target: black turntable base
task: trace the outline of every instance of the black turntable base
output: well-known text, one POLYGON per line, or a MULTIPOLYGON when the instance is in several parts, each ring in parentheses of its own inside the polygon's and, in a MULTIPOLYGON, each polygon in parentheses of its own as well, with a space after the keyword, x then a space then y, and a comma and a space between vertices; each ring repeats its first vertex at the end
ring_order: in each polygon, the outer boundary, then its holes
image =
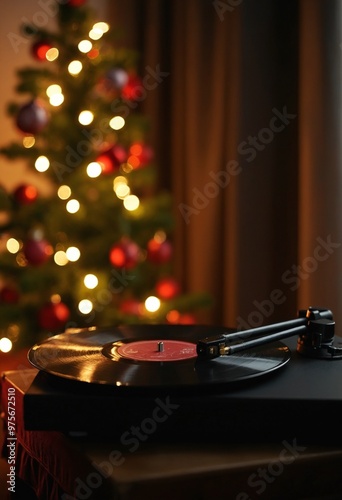
POLYGON ((99 343, 99 332, 91 333, 80 342, 77 336, 74 349, 64 347, 64 337, 56 336, 50 345, 37 346, 30 353, 30 361, 40 370, 24 398, 24 422, 27 430, 56 430, 111 437, 133 448, 136 440, 236 442, 279 442, 286 440, 309 443, 338 444, 341 440, 340 426, 342 414, 342 361, 305 358, 296 352, 296 338, 287 339, 233 358, 229 361, 222 357, 216 365, 213 361, 199 363, 193 354, 191 344, 194 338, 203 338, 203 332, 189 327, 183 330, 182 345, 175 346, 166 342, 171 336, 153 332, 141 345, 135 340, 131 342, 129 329, 121 338, 103 337, 99 343), (156 344, 151 355, 149 342, 156 344))

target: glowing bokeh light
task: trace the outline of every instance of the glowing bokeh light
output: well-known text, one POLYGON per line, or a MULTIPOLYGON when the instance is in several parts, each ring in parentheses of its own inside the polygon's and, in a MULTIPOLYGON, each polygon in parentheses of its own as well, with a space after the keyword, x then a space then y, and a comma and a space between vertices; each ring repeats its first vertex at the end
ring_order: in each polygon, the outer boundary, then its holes
POLYGON ((83 67, 82 62, 78 60, 73 60, 75 61, 71 61, 68 66, 68 71, 71 75, 76 76, 81 72, 83 67))
POLYGON ((88 125, 92 122, 94 118, 94 114, 90 111, 88 110, 85 110, 81 111, 78 117, 78 120, 80 124, 84 125, 88 125))
POLYGON ((102 174, 102 169, 101 165, 97 162, 92 162, 90 163, 89 163, 86 170, 87 174, 90 178, 95 178, 102 174))
POLYGON ((123 128, 125 124, 125 121, 123 117, 119 116, 115 116, 110 120, 109 125, 113 130, 119 130, 123 128))
POLYGON ((72 199, 68 201, 66 205, 66 209, 69 213, 73 214, 77 212, 80 208, 80 204, 77 199, 72 199))
POLYGON ((23 138, 23 146, 28 149, 34 146, 35 142, 35 138, 32 136, 27 136, 23 138))
POLYGON ((66 255, 67 257, 70 262, 75 262, 79 259, 81 255, 80 250, 76 247, 69 247, 66 251, 66 255))
POLYGON ((12 348, 12 344, 11 340, 6 337, 4 337, 0 339, 0 352, 1 350, 4 354, 5 353, 9 352, 12 348))
POLYGON ((154 296, 149 296, 145 301, 145 307, 147 311, 152 312, 157 312, 160 307, 161 304, 160 299, 154 296))
POLYGON ((49 159, 45 156, 40 156, 36 159, 35 164, 35 168, 37 171, 42 173, 43 172, 47 171, 50 165, 50 163, 49 159))
POLYGON ((84 278, 84 285, 89 289, 95 289, 98 284, 98 278, 93 274, 87 274, 84 278))
POLYGON ((15 254, 19 251, 20 247, 20 245, 19 241, 13 238, 9 238, 6 244, 6 247, 9 252, 13 254, 15 254))
POLYGON ((79 51, 83 53, 88 53, 92 48, 92 42, 89 40, 83 40, 79 42, 78 47, 79 51))
POLYGON ((54 260, 56 264, 60 266, 65 266, 67 263, 68 265, 69 260, 65 252, 63 251, 57 251, 54 256, 54 260))
POLYGON ((93 307, 93 303, 89 300, 88 299, 84 299, 79 302, 78 307, 79 311, 83 314, 88 314, 92 311, 93 307))
POLYGON ((71 195, 71 189, 70 187, 66 185, 61 185, 63 186, 60 186, 57 192, 58 197, 63 200, 67 200, 71 195))
POLYGON ((126 210, 130 211, 134 211, 135 210, 139 207, 140 203, 140 202, 139 198, 135 195, 130 195, 126 197, 125 198, 123 201, 124 206, 126 210))

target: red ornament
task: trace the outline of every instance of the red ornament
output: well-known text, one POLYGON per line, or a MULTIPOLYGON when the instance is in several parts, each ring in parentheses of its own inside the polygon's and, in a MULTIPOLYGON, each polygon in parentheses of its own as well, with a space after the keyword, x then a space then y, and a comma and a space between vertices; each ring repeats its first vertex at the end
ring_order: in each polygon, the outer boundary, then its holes
POLYGON ((38 193, 37 189, 34 186, 30 185, 23 184, 16 188, 16 189, 13 194, 13 196, 17 203, 24 205, 27 205, 32 203, 37 199, 38 193))
POLYGON ((62 302, 57 303, 48 303, 44 305, 38 314, 38 320, 39 324, 43 329, 55 331, 63 327, 69 318, 70 314, 69 308, 62 302))
POLYGON ((40 102, 36 100, 33 100, 26 104, 21 107, 19 111, 17 116, 16 123, 18 127, 22 132, 31 134, 35 134, 40 132, 47 125, 48 121, 48 114, 46 110, 40 102))
POLYGON ((122 89, 121 95, 123 99, 130 101, 141 101, 145 98, 146 92, 141 79, 135 75, 130 75, 126 84, 122 89))
POLYGON ((68 0, 69 1, 65 2, 66 4, 67 5, 73 7, 79 7, 85 4, 86 0, 68 0))
POLYGON ((46 61, 46 55, 48 51, 52 48, 52 46, 49 42, 45 41, 38 41, 32 45, 31 52, 34 58, 39 61, 46 61))
POLYGON ((28 239, 24 244, 23 248, 23 252, 25 257, 29 264, 34 266, 38 266, 44 263, 49 259, 53 252, 51 245, 47 241, 43 239, 39 240, 32 239, 28 239))
POLYGON ((166 317, 168 323, 175 324, 195 324, 196 322, 195 318, 192 314, 188 313, 183 313, 182 315, 179 311, 175 310, 170 310, 172 311, 169 311, 166 317))
POLYGON ((96 158, 96 162, 100 164, 102 168, 102 172, 105 174, 109 174, 119 169, 121 164, 127 162, 127 153, 124 147, 119 144, 115 144, 114 146, 107 150, 103 152, 96 158))
POLYGON ((153 149, 149 146, 141 142, 135 142, 130 146, 129 151, 128 163, 134 168, 142 167, 147 165, 152 161, 154 157, 154 153, 153 149))
POLYGON ((141 313, 141 303, 135 299, 125 299, 120 303, 119 308, 120 312, 124 313, 125 314, 139 316, 141 313))
POLYGON ((165 299, 166 300, 171 299, 177 296, 180 292, 180 286, 178 282, 174 279, 172 278, 163 278, 158 281, 155 287, 158 295, 161 299, 165 299))
POLYGON ((137 244, 130 240, 129 239, 122 240, 111 248, 109 256, 109 259, 112 265, 119 268, 123 268, 130 269, 134 267, 138 263, 140 255, 140 250, 137 244))
POLYGON ((17 289, 11 286, 5 285, 0 291, 0 303, 14 304, 19 302, 19 293, 17 289))
POLYGON ((147 245, 147 258, 151 261, 158 264, 165 263, 169 261, 172 255, 172 251, 173 251, 171 243, 167 240, 161 241, 161 242, 154 238, 152 238, 147 245))

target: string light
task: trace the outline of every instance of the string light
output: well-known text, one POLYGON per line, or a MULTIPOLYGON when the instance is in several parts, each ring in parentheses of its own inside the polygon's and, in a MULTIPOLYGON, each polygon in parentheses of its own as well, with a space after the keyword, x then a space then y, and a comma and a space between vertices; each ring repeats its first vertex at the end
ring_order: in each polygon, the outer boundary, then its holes
POLYGON ((53 95, 57 94, 61 94, 62 93, 62 89, 60 85, 56 84, 51 84, 46 90, 46 94, 50 99, 53 95))
POLYGON ((49 98, 50 103, 51 105, 56 107, 60 105, 64 102, 64 95, 63 95, 61 86, 57 84, 52 84, 46 89, 46 93, 49 98))
POLYGON ((77 212, 80 208, 80 204, 77 199, 72 199, 71 201, 70 199, 66 205, 66 209, 69 213, 73 214, 77 212))
POLYGON ((50 97, 49 101, 52 106, 57 107, 61 105, 64 101, 64 95, 62 94, 56 94, 51 97, 50 97))
POLYGON ((54 260, 56 264, 60 266, 65 266, 67 263, 68 265, 69 260, 65 252, 63 251, 57 251, 54 256, 54 260))
POLYGON ((134 211, 135 210, 139 207, 140 203, 140 202, 139 198, 135 195, 129 195, 123 200, 123 204, 126 210, 130 211, 134 211))
POLYGON ((6 244, 6 247, 9 252, 13 254, 15 254, 19 251, 20 247, 20 245, 19 241, 13 238, 9 238, 6 244))
POLYGON ((69 247, 66 251, 66 256, 70 262, 75 262, 79 259, 81 255, 80 250, 76 247, 69 247))
POLYGON ((92 162, 90 163, 89 163, 86 170, 87 174, 90 178, 95 178, 99 176, 102 172, 102 168, 100 164, 97 162, 92 162))
POLYGON ((167 236, 165 232, 161 230, 158 230, 154 235, 154 239, 156 242, 161 244, 162 243, 166 240, 167 236))
POLYGON ((34 146, 35 142, 35 140, 34 136, 27 136, 23 138, 23 146, 28 149, 34 146))
POLYGON ((123 199, 130 194, 130 189, 128 185, 123 183, 119 184, 115 187, 115 192, 116 196, 120 199, 123 199))
POLYGON ((89 289, 95 289, 98 284, 98 278, 93 274, 87 274, 84 278, 84 285, 89 289))
POLYGON ((88 314, 92 311, 93 307, 93 303, 89 300, 88 299, 84 299, 79 302, 78 307, 79 311, 83 314, 88 314))
POLYGON ((94 114, 90 111, 88 110, 85 110, 81 111, 78 117, 78 120, 80 124, 84 125, 88 125, 92 122, 94 118, 94 114))
POLYGON ((110 120, 109 125, 113 130, 119 130, 123 128, 125 124, 125 121, 123 117, 119 116, 115 116, 110 120))
POLYGON ((43 172, 47 171, 50 165, 50 162, 46 156, 40 156, 36 159, 35 163, 35 167, 37 171, 42 173, 43 172))
POLYGON ((58 58, 59 56, 59 52, 57 48, 53 47, 46 52, 46 53, 45 57, 47 61, 52 62, 58 58))
POLYGON ((98 40, 109 30, 109 26, 107 23, 103 22, 99 22, 95 23, 89 33, 89 37, 93 40, 98 40))
POLYGON ((125 184, 126 186, 128 182, 127 181, 126 177, 122 176, 118 176, 114 179, 113 183, 113 187, 114 191, 116 191, 116 187, 120 185, 121 184, 125 184))
POLYGON ((67 200, 71 195, 71 189, 70 187, 66 185, 61 185, 63 186, 60 186, 57 192, 58 197, 63 200, 67 200))
POLYGON ((79 42, 78 47, 79 51, 83 53, 88 53, 92 48, 92 42, 88 40, 83 40, 79 42))
POLYGON ((129 163, 122 163, 120 169, 121 167, 121 170, 125 173, 130 173, 133 169, 132 165, 129 163))
POLYGON ((0 339, 0 352, 1 350, 4 354, 5 353, 9 352, 12 348, 12 344, 11 340, 6 337, 4 337, 0 339))
POLYGON ((94 24, 93 29, 97 30, 102 31, 103 34, 109 31, 110 27, 109 27, 108 23, 100 21, 94 24))
POLYGON ((149 312, 157 312, 160 307, 161 303, 159 299, 157 297, 153 296, 149 296, 145 301, 144 305, 145 305, 146 310, 149 312))
POLYGON ((68 71, 71 75, 76 76, 82 71, 83 66, 81 61, 78 60, 74 60, 70 62, 68 66, 68 71))

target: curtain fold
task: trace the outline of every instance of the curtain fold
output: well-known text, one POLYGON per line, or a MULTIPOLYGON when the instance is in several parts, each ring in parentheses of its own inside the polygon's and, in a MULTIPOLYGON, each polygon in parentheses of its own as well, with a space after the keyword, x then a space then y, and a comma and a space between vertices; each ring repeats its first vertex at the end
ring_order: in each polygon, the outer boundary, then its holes
POLYGON ((314 305, 330 306, 342 325, 342 314, 339 310, 342 287, 340 274, 342 262, 341 193, 341 150, 340 143, 341 121, 341 0, 300 0, 218 2, 207 0, 145 0, 129 0, 126 10, 120 2, 110 3, 113 20, 133 26, 134 44, 142 54, 141 69, 158 66, 168 74, 142 104, 144 111, 152 117, 152 141, 155 145, 163 186, 170 188, 174 196, 176 274, 187 291, 209 291, 215 300, 212 309, 199 317, 209 323, 245 328, 293 317, 298 309, 314 305))
POLYGON ((332 309, 341 335, 342 329, 342 231, 341 216, 342 212, 341 127, 341 18, 342 14, 340 1, 334 0, 328 4, 317 0, 312 1, 302 0, 300 12, 301 25, 300 38, 300 79, 299 91, 300 113, 299 146, 299 198, 300 202, 298 215, 300 231, 298 236, 299 248, 299 261, 303 278, 298 289, 299 303, 302 308, 304 304, 321 304, 332 309))

